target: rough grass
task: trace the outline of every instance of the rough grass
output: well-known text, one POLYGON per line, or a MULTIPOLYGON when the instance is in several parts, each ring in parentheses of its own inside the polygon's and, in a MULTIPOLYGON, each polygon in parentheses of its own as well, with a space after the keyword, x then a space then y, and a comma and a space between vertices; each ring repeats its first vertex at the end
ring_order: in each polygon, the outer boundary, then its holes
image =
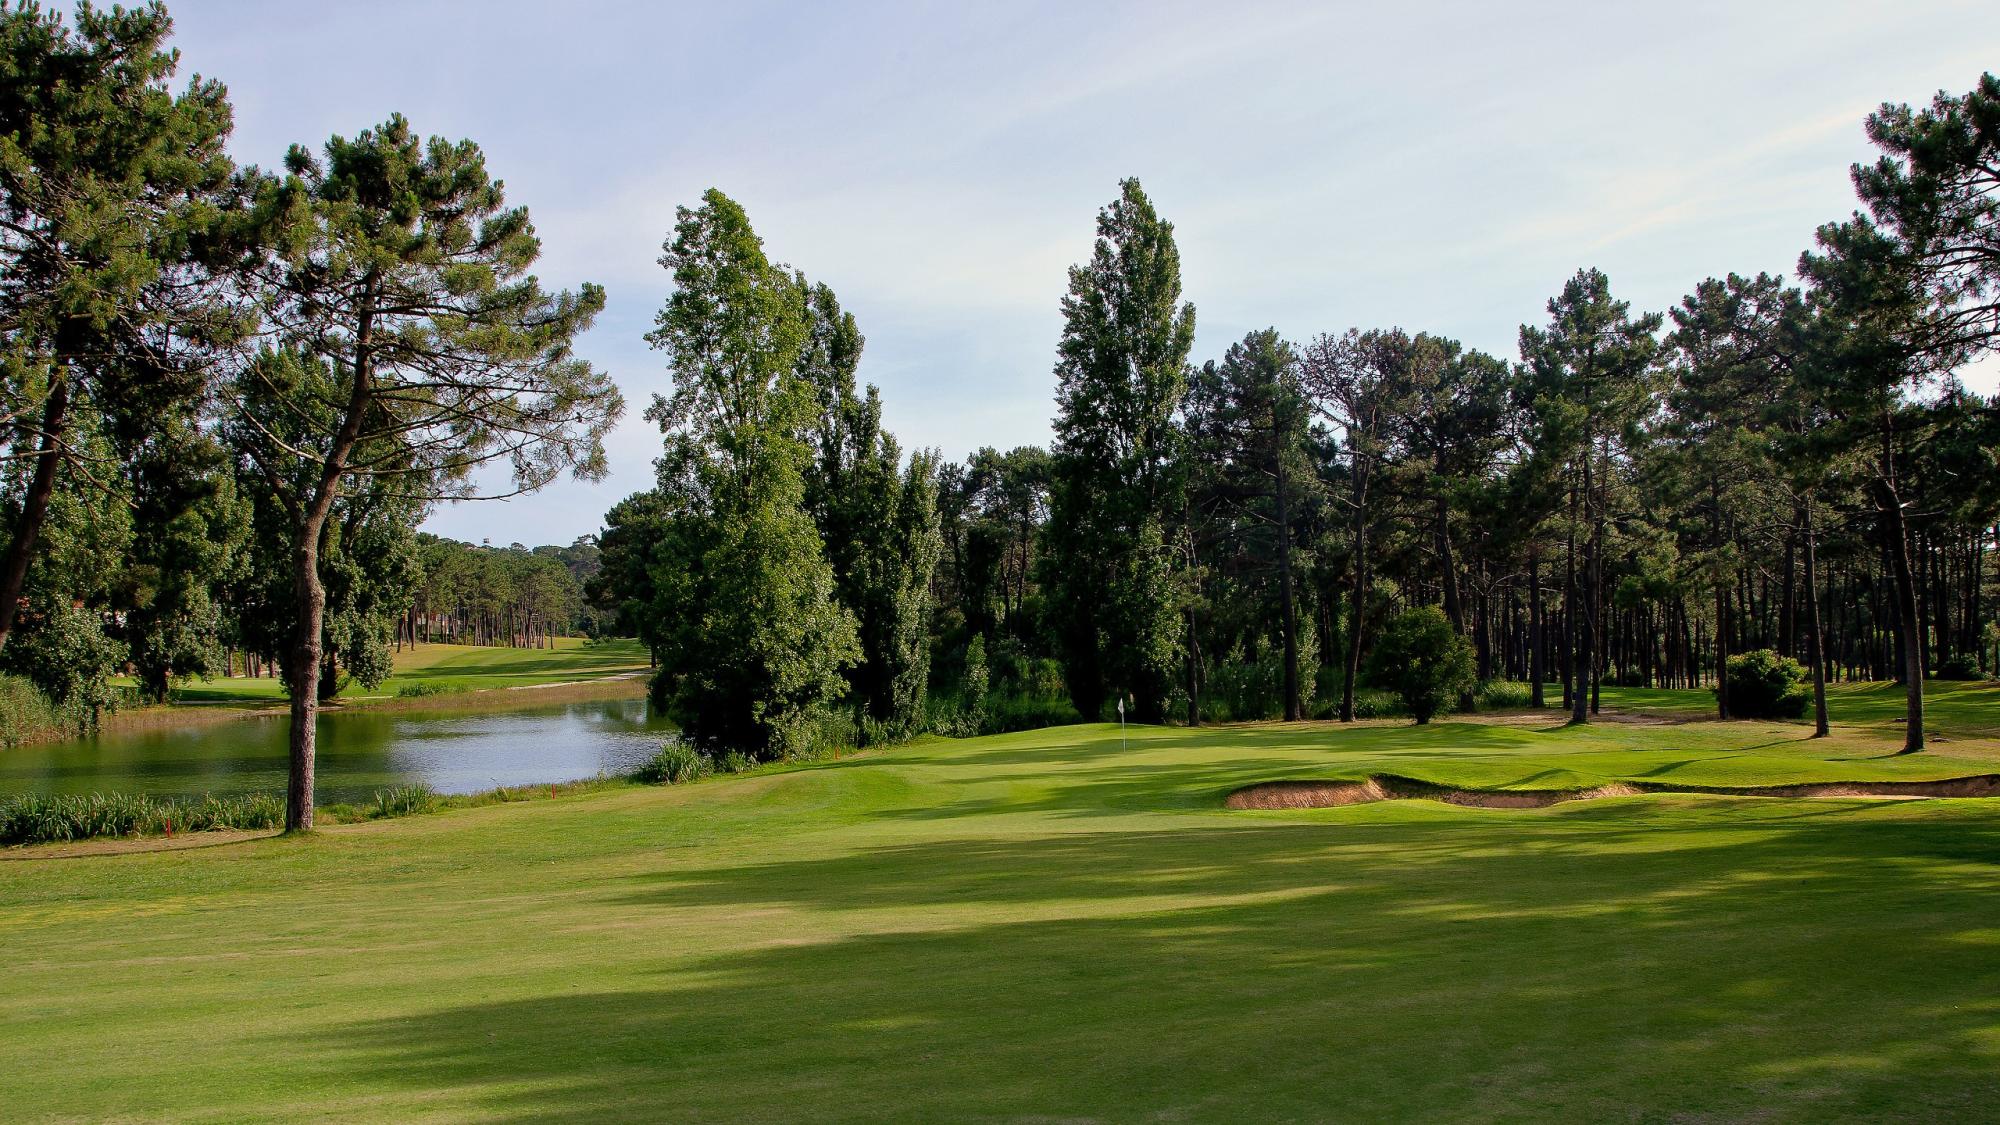
POLYGON ((1996 769, 1996 694, 1974 687, 1932 708, 1947 744, 1901 759, 1875 692, 1841 691, 1834 713, 1866 720, 1825 741, 1790 723, 1602 723, 1566 729, 1552 712, 1460 721, 1168 729, 1079 726, 961 741, 933 740, 816 765, 665 787, 634 786, 175 852, 0 863, 0 1099, 10 1119, 1033 1120, 1984 1118, 2000 1090, 2000 808, 1989 802, 1636 797, 1517 813, 1413 801, 1294 812, 1225 812, 1223 794, 1259 779, 1397 774, 1457 785, 1529 788, 1660 778, 1707 784, 1955 776, 1996 769))

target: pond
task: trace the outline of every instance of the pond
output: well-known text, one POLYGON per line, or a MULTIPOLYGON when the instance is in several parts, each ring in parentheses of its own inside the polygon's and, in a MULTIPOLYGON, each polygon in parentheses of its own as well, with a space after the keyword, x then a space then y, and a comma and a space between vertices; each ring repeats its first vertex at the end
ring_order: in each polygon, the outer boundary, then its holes
MULTIPOLYGON (((565 781, 630 771, 653 754, 672 730, 665 719, 651 715, 645 699, 582 702, 479 714, 440 714, 355 710, 321 714, 318 725, 317 790, 321 802, 359 801, 391 786, 422 783, 441 793, 470 793, 499 787, 565 781)), ((261 790, 282 793, 286 782, 288 722, 283 716, 247 718, 173 730, 115 731, 65 742, 0 749, 0 795, 23 792, 68 793, 119 791, 187 795, 261 790)))

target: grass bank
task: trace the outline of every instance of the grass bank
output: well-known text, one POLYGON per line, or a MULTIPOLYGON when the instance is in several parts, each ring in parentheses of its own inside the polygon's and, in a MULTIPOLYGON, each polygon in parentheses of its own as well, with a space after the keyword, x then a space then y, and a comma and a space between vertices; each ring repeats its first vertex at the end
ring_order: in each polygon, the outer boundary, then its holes
MULTIPOLYGON (((1397 775, 1453 786, 1533 790, 1647 780, 1697 785, 1945 778, 2000 769, 1994 693, 1970 691, 1932 709, 1947 743, 1898 759, 1890 724, 1858 723, 1823 741, 1790 724, 1638 721, 1565 728, 1552 712, 1470 722, 1266 725, 1179 730, 1087 725, 960 741, 931 740, 806 767, 664 787, 625 787, 178 851, 0 863, 0 1094, 11 1118, 567 1120, 1370 1119, 1983 1117, 2000 1094, 2000 809, 1995 802, 1635 796, 1512 812, 1407 800, 1332 809, 1229 812, 1224 795, 1260 780, 1397 775)), ((1874 699, 1856 690, 1840 704, 1861 717, 1874 699)))

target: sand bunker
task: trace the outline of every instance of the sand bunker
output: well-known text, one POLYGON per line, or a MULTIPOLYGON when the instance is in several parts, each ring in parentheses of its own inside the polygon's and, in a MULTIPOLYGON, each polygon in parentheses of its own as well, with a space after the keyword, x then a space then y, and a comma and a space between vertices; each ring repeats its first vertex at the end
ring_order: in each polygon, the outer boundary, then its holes
POLYGON ((1249 786, 1230 793, 1224 804, 1231 809, 1293 809, 1335 807, 1386 800, 1422 799, 1469 807, 1508 809, 1536 809, 1564 802, 1665 793, 1794 798, 1983 798, 2000 796, 2000 775, 1985 775, 1930 781, 1841 782, 1745 787, 1706 786, 1648 782, 1621 782, 1585 789, 1537 790, 1486 790, 1455 788, 1393 775, 1374 775, 1363 781, 1278 781, 1249 786))

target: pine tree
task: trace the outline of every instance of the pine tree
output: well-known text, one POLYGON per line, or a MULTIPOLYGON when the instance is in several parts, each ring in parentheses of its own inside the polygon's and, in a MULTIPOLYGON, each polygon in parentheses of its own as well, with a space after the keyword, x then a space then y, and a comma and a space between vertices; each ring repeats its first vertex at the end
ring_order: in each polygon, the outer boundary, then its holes
POLYGON ((1580 541, 1582 556, 1570 589, 1574 683, 1570 704, 1572 722, 1585 722, 1596 706, 1596 689, 1604 654, 1605 562, 1617 480, 1652 411, 1656 390, 1654 362, 1661 314, 1630 315, 1629 304, 1612 298, 1607 277, 1597 270, 1580 270, 1548 304, 1548 328, 1521 327, 1520 348, 1534 417, 1531 436, 1535 454, 1558 466, 1568 488, 1567 521, 1580 541))
POLYGON ((539 488, 565 471, 589 480, 605 473, 603 437, 622 411, 622 399, 606 375, 573 355, 572 343, 603 307, 603 290, 589 284, 576 293, 547 293, 529 271, 541 250, 525 209, 509 206, 471 141, 420 140, 400 116, 352 139, 333 137, 320 160, 296 145, 287 156, 288 175, 261 184, 256 217, 272 248, 254 272, 262 314, 278 343, 238 373, 227 428, 235 446, 282 512, 293 587, 287 671, 292 713, 287 828, 312 827, 315 723, 329 597, 320 554, 344 492, 380 487, 413 513, 437 498, 475 499, 469 476, 480 465, 505 462, 517 493, 539 488))
POLYGON ((222 230, 235 168, 223 148, 232 124, 223 86, 195 78, 180 95, 167 88, 179 58, 166 44, 172 25, 163 6, 153 3, 132 9, 79 7, 72 32, 58 11, 18 4, 0 13, 0 227, 0 443, 34 466, 0 550, 0 650, 8 643, 24 582, 56 490, 64 478, 93 496, 104 491, 117 466, 150 431, 161 412, 187 411, 209 386, 217 351, 240 338, 246 324, 218 279, 228 259, 222 230), (93 430, 111 440, 107 460, 79 457, 93 430))
POLYGON ((1192 380, 1185 412, 1190 457, 1199 478, 1193 485, 1204 520, 1214 526, 1201 538, 1243 560, 1229 569, 1239 577, 1261 571, 1270 575, 1272 611, 1261 616, 1275 625, 1282 653, 1281 712, 1287 722, 1303 718, 1303 677, 1313 669, 1302 669, 1297 585, 1298 547, 1296 528, 1305 509, 1316 502, 1321 491, 1309 449, 1310 410, 1305 400, 1297 354, 1273 329, 1251 332, 1228 349, 1222 362, 1205 364, 1192 380))

